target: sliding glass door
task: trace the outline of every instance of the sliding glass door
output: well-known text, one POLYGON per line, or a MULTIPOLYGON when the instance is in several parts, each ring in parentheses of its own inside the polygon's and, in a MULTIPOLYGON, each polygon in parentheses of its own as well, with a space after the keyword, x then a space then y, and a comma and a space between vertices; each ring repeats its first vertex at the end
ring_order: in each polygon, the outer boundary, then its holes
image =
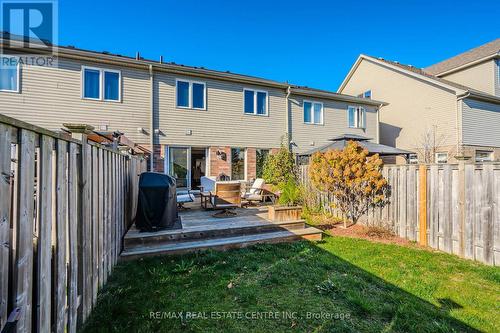
POLYGON ((169 147, 169 170, 168 174, 176 179, 176 185, 178 189, 188 189, 190 186, 190 148, 182 147, 169 147))

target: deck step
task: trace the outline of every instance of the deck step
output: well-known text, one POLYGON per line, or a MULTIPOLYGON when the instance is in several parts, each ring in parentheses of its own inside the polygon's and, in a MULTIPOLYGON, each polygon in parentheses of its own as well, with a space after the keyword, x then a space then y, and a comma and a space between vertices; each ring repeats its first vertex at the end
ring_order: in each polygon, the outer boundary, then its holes
POLYGON ((264 223, 261 221, 257 220, 252 222, 240 223, 234 223, 207 225, 185 229, 171 230, 165 230, 157 232, 140 232, 136 230, 128 233, 124 238, 124 249, 126 250, 139 247, 163 244, 185 242, 199 240, 206 240, 218 238, 241 236, 263 233, 303 229, 306 227, 305 220, 300 220, 264 223))
POLYGON ((169 255, 200 251, 209 249, 224 250, 234 248, 241 248, 260 243, 271 243, 288 242, 302 239, 315 240, 321 240, 322 236, 322 231, 316 228, 311 227, 307 227, 302 229, 295 229, 261 233, 248 235, 199 240, 195 241, 180 242, 172 243, 158 244, 154 246, 145 246, 126 249, 121 253, 121 260, 127 260, 141 258, 146 256, 169 255))

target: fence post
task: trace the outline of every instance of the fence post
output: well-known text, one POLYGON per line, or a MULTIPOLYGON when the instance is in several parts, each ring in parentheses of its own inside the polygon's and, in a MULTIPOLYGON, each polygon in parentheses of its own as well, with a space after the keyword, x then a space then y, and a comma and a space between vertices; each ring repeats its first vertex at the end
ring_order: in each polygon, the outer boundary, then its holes
POLYGON ((470 158, 465 156, 456 156, 458 163, 458 212, 459 234, 459 254, 461 257, 465 257, 465 224, 466 220, 465 207, 465 188, 466 190, 465 181, 465 167, 466 161, 470 158))
POLYGON ((94 129, 94 127, 86 124, 63 124, 71 133, 73 138, 81 141, 81 149, 80 166, 81 168, 79 181, 80 181, 79 187, 80 191, 79 196, 79 202, 81 214, 80 219, 78 237, 79 266, 78 273, 78 284, 80 305, 78 309, 78 320, 80 324, 86 320, 92 307, 92 296, 93 292, 92 273, 92 225, 91 216, 92 212, 91 189, 92 163, 91 146, 88 144, 87 137, 94 129))
POLYGON ((420 165, 419 168, 419 228, 419 241, 420 245, 427 246, 427 165, 420 165))

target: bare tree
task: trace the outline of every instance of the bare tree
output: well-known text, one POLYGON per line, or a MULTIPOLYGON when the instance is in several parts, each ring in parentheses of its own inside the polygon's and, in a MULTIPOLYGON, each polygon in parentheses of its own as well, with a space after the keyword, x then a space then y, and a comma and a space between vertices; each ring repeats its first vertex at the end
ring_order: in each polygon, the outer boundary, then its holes
POLYGON ((439 147, 443 146, 446 141, 447 136, 442 133, 438 132, 438 125, 433 125, 427 128, 422 134, 420 138, 419 143, 417 150, 419 154, 423 159, 423 163, 435 163, 435 156, 438 151, 439 147))

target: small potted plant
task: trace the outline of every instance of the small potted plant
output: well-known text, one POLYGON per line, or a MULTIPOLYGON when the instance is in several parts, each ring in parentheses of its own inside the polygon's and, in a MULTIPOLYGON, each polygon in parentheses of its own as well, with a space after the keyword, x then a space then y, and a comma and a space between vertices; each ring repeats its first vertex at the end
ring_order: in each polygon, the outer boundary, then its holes
POLYGON ((268 215, 269 220, 274 221, 287 221, 298 220, 301 218, 302 210, 302 206, 300 205, 302 202, 302 189, 297 183, 295 179, 289 178, 287 182, 277 187, 280 189, 280 195, 278 201, 278 205, 269 206, 268 215))

